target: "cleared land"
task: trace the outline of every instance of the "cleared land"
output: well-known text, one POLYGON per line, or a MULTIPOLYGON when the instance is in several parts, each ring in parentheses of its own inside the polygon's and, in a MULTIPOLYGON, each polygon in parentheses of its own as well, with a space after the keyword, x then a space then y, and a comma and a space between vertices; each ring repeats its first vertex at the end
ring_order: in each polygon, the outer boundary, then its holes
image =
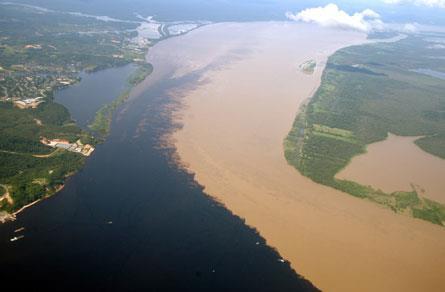
MULTIPOLYGON (((251 23, 247 24, 221 24, 204 27, 184 36, 159 43, 149 52, 148 59, 154 66, 154 72, 140 87, 150 86, 165 78, 183 76, 186 81, 183 87, 173 88, 171 93, 179 107, 171 116, 183 126, 169 140, 176 145, 181 164, 196 175, 196 180, 204 186, 206 192, 225 205, 236 214, 246 219, 246 223, 258 229, 270 245, 276 247, 283 257, 291 261, 293 267, 324 291, 442 291, 445 284, 442 271, 445 264, 445 233, 442 227, 405 216, 396 215, 390 210, 313 182, 289 165, 283 155, 283 143, 299 107, 320 84, 321 73, 328 56, 340 47, 364 41, 365 36, 347 32, 332 31, 311 26, 286 23, 251 23), (298 66, 309 59, 315 59, 318 65, 312 75, 303 74, 298 66)), ((346 131, 328 130, 349 138, 346 131)), ((131 98, 136 98, 140 89, 134 91, 131 98)))

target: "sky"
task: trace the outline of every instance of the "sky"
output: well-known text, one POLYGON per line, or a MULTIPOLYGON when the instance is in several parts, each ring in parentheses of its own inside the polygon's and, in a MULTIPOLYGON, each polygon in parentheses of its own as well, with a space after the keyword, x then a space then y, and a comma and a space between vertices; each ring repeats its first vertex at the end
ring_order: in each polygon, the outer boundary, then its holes
POLYGON ((440 24, 435 22, 431 15, 436 11, 439 11, 445 15, 445 0, 382 0, 382 3, 372 3, 362 7, 350 7, 349 10, 344 10, 340 5, 333 2, 323 5, 306 8, 295 12, 289 11, 285 13, 286 17, 290 20, 298 22, 314 23, 326 27, 333 27, 343 29, 354 30, 369 33, 375 32, 400 31, 407 33, 412 33, 421 30, 429 29, 426 25, 440 24), (400 14, 396 17, 387 14, 381 15, 378 11, 383 11, 387 13, 388 9, 400 14), (414 17, 410 17, 407 13, 405 17, 401 17, 400 11, 413 11, 414 17), (425 16, 428 17, 428 21, 423 21, 418 17, 422 14, 418 11, 425 11, 425 16))
MULTIPOLYGON (((445 0, 373 0, 369 1, 353 0, 346 0, 332 1, 333 0, 312 4, 314 1, 304 1, 308 6, 303 14, 300 15, 301 20, 315 17, 319 14, 326 13, 336 20, 344 25, 348 24, 357 28, 360 26, 363 30, 381 27, 382 22, 389 24, 396 23, 405 25, 406 24, 441 25, 445 26, 445 0), (334 11, 334 5, 337 6, 339 11, 334 11), (346 17, 343 12, 352 17, 350 18, 346 17), (318 8, 325 8, 322 10, 315 10, 318 8), (371 16, 370 11, 373 12, 371 16), (368 27, 366 29, 362 26, 368 27)), ((297 16, 303 10, 289 10, 293 15, 297 16)), ((289 18, 289 12, 285 15, 289 18)))
POLYGON ((0 0, 0 2, 17 2, 30 4, 63 11, 74 11, 97 15, 105 15, 118 18, 134 19, 136 13, 146 16, 154 16, 159 20, 169 21, 176 20, 242 21, 263 20, 280 20, 289 19, 299 21, 316 22, 322 25, 336 25, 344 28, 349 27, 365 31, 375 30, 383 24, 395 23, 416 25, 416 23, 432 25, 445 25, 445 0, 314 0, 310 1, 302 0, 0 0), (320 19, 325 13, 329 14, 326 19, 320 19))

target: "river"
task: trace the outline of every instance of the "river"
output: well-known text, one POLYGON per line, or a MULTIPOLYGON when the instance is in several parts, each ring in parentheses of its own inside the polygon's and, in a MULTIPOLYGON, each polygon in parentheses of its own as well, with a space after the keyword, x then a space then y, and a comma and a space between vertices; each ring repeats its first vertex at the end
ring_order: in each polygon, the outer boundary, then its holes
POLYGON ((445 261, 445 234, 441 227, 406 216, 402 216, 380 206, 313 182, 288 164, 284 156, 283 141, 290 129, 299 108, 318 87, 328 56, 343 47, 367 42, 366 35, 357 32, 325 28, 310 24, 286 22, 260 22, 256 23, 227 23, 210 25, 191 32, 183 37, 166 40, 154 48, 149 56, 154 64, 160 61, 171 64, 170 70, 155 70, 153 77, 163 79, 171 73, 172 77, 193 80, 169 91, 175 99, 173 118, 180 125, 167 141, 175 145, 181 164, 194 174, 196 180, 205 187, 204 191, 221 202, 234 213, 245 219, 247 224, 256 228, 292 265, 299 272, 324 291, 443 291, 445 281, 441 267, 445 261), (299 66, 309 60, 317 61, 315 71, 311 74, 302 73, 299 66), (192 76, 199 75, 199 82, 192 76))
POLYGON ((127 80, 135 70, 136 66, 131 64, 125 66, 117 68, 110 68, 93 73, 89 73, 83 72, 80 74, 81 82, 73 85, 68 88, 64 88, 56 92, 55 97, 55 101, 63 105, 68 108, 72 117, 83 130, 93 121, 95 114, 103 105, 111 102, 119 96, 128 86, 127 80))
MULTIPOLYGON (((68 180, 64 189, 56 195, 19 214, 17 220, 0 226, 0 272, 3 278, 19 289, 31 284, 40 290, 91 290, 202 291, 305 291, 314 289, 310 283, 297 275, 288 262, 281 261, 281 256, 253 229, 247 226, 244 221, 203 193, 203 188, 195 183, 192 175, 175 165, 173 148, 161 147, 163 137, 175 128, 166 112, 171 104, 167 89, 191 79, 178 79, 149 78, 132 93, 129 101, 119 109, 113 120, 110 134, 105 143, 99 145, 82 170, 68 180), (10 243, 15 229, 25 227, 23 239, 10 243)), ((122 80, 128 72, 127 66, 86 75, 80 83, 63 91, 63 101, 80 125, 85 126, 91 118, 93 111, 108 99, 95 100, 99 96, 109 96, 108 91, 114 80, 122 80)), ((161 62, 154 70, 163 70, 161 62)))
POLYGON ((389 133, 387 139, 368 145, 366 153, 354 157, 348 165, 341 171, 337 175, 338 178, 351 180, 365 185, 369 185, 382 190, 388 193, 399 191, 411 191, 414 189, 422 196, 445 204, 445 182, 442 177, 445 172, 445 160, 424 151, 413 142, 420 137, 407 137, 399 136, 389 133))

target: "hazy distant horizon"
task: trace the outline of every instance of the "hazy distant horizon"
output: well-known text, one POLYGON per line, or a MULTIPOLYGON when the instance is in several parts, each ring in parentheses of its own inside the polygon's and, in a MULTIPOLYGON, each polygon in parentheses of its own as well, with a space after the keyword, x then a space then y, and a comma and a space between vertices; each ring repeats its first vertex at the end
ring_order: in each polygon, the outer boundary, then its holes
POLYGON ((145 17, 150 16, 155 16, 157 20, 164 21, 198 20, 219 21, 238 21, 285 20, 287 11, 296 12, 310 7, 323 6, 334 2, 343 10, 351 14, 366 9, 371 9, 380 14, 385 22, 392 23, 416 23, 434 25, 445 25, 445 7, 430 7, 426 5, 415 5, 408 1, 392 1, 404 3, 398 4, 387 4, 385 0, 359 1, 345 0, 341 1, 323 0, 308 1, 284 0, 278 1, 272 0, 143 0, 20 0, 0 1, 29 4, 57 10, 80 12, 126 19, 136 19, 136 12, 145 17))

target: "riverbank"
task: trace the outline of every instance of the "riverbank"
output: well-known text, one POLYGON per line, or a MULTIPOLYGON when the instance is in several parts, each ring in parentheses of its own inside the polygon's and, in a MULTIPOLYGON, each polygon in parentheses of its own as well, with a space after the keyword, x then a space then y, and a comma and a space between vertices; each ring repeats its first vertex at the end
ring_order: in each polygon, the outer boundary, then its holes
MULTIPOLYGON (((128 43, 123 50, 124 54, 113 54, 112 57, 114 61, 100 66, 90 66, 86 65, 79 70, 71 73, 77 75, 76 80, 82 79, 81 83, 70 82, 51 90, 51 98, 37 110, 49 107, 52 112, 35 116, 31 113, 19 112, 20 116, 12 118, 5 118, 9 124, 14 120, 23 118, 23 114, 27 114, 33 119, 34 133, 33 137, 26 137, 26 141, 21 143, 33 143, 48 135, 47 126, 56 126, 62 129, 50 129, 48 139, 61 139, 66 141, 61 147, 67 150, 77 150, 89 157, 92 151, 82 152, 79 145, 83 143, 94 145, 104 141, 109 133, 114 112, 127 100, 131 91, 153 71, 153 67, 142 58, 151 46, 166 39, 185 34, 207 24, 207 22, 197 22, 192 26, 183 27, 181 22, 169 23, 159 23, 149 18, 140 23, 156 23, 164 32, 158 38, 150 39, 142 34, 136 39, 126 39, 128 43), (174 32, 169 30, 180 27, 180 31, 174 32), (80 134, 82 138, 80 144, 76 144, 80 134), (63 132, 63 137, 55 135, 63 132), (104 88, 103 83, 109 84, 104 88)), ((45 149, 37 149, 41 151, 31 155, 24 154, 20 159, 32 161, 22 164, 30 173, 26 179, 21 174, 22 169, 16 166, 16 171, 9 171, 15 180, 22 180, 21 187, 13 186, 12 196, 15 197, 14 204, 5 204, 6 200, 0 202, 0 210, 4 210, 2 217, 10 219, 14 217, 12 212, 30 203, 54 193, 53 181, 63 182, 65 172, 75 173, 83 167, 85 159, 78 159, 74 166, 70 162, 77 158, 62 151, 50 153, 45 149), (32 172, 30 164, 40 165, 37 159, 59 160, 66 163, 70 168, 53 180, 53 174, 60 174, 51 167, 45 171, 40 170, 37 177, 32 172), (42 182, 48 182, 48 184, 35 184, 35 180, 42 182), (61 159, 62 155, 71 159, 61 159)), ((23 132, 29 136, 26 124, 22 125, 23 129, 16 129, 4 123, 7 130, 16 133, 23 132)), ((9 154, 22 154, 18 152, 0 150, 0 157, 9 154)), ((4 163, 16 163, 9 157, 1 157, 4 163)), ((3 178, 4 182, 10 183, 11 178, 3 178)), ((15 138, 9 139, 5 144, 10 144, 10 140, 15 141, 15 138)), ((4 108, 0 103, 0 111, 4 108)), ((61 168, 57 164, 54 168, 61 168)), ((113 45, 118 41, 114 40, 113 45)))
POLYGON ((427 153, 415 144, 415 141, 423 137, 400 136, 389 133, 386 140, 374 143, 367 146, 367 150, 364 154, 354 157, 348 165, 335 176, 339 179, 345 179, 357 182, 363 185, 371 185, 387 193, 391 193, 399 191, 408 192, 416 191, 420 196, 445 204, 445 182, 442 177, 445 172, 445 160, 427 153))
POLYGON ((181 165, 195 174, 195 180, 203 186, 206 192, 233 212, 245 219, 247 224, 257 229, 282 256, 290 261, 294 269, 309 279, 320 289, 330 291, 439 291, 444 284, 440 269, 445 260, 445 237, 441 227, 402 216, 396 216, 390 211, 313 182, 300 174, 288 164, 283 155, 283 140, 290 128, 298 108, 320 84, 321 74, 328 57, 341 47, 365 42, 365 35, 335 31, 298 24, 257 23, 253 24, 225 24, 213 25, 196 31, 171 43, 165 42, 152 49, 153 56, 166 58, 177 53, 173 48, 181 48, 181 57, 188 61, 184 64, 176 64, 175 76, 199 75, 199 82, 175 89, 171 93, 180 108, 171 115, 181 127, 169 139, 176 146, 181 165), (304 74, 297 66, 313 58, 317 64, 313 75, 304 74), (162 54, 169 47, 172 52, 162 54))
POLYGON ((28 129, 28 124, 37 130, 32 138, 37 141, 33 147, 35 153, 28 153, 29 150, 18 144, 20 152, 0 151, 6 165, 13 164, 10 180, 2 179, 11 187, 7 199, 0 201, 0 206, 2 210, 0 222, 13 221, 19 213, 45 199, 58 193, 68 178, 83 168, 87 156, 91 154, 99 140, 104 140, 108 132, 109 122, 115 109, 124 102, 129 91, 146 77, 151 71, 151 66, 145 62, 140 65, 140 69, 135 71, 132 65, 108 69, 94 73, 81 73, 82 81, 55 92, 55 97, 35 110, 30 111, 1 107, 5 126, 20 118, 24 122, 18 126, 12 123, 13 131, 18 135, 28 129), (112 97, 116 98, 106 108, 112 109, 107 112, 106 120, 103 126, 104 132, 93 135, 80 127, 86 125, 91 113, 91 108, 98 108, 112 97), (101 88, 104 81, 114 83, 103 92, 99 92, 93 88, 101 88), (90 101, 88 111, 84 114, 85 103, 94 96, 94 102, 90 101), (56 150, 48 152, 49 147, 60 147, 56 150), (125 88, 125 93, 121 92, 121 87, 125 88), (72 117, 72 110, 76 113, 72 117), (34 122, 38 118, 40 123, 34 122), (49 137, 48 141, 42 137, 49 137), (76 123, 72 122, 75 116, 76 123), (123 82, 125 86, 121 86, 123 82))
POLYGON ((124 103, 128 98, 131 91, 136 86, 143 81, 152 73, 153 69, 152 65, 148 63, 140 63, 138 68, 130 75, 127 81, 126 89, 115 99, 110 103, 103 105, 96 113, 93 121, 88 125, 89 129, 99 136, 101 139, 105 139, 108 134, 110 130, 111 121, 114 113, 118 107, 124 103))
MULTIPOLYGON (((322 79, 322 84, 304 111, 299 113, 285 142, 285 154, 287 161, 303 174, 316 182, 387 207, 395 212, 431 222, 440 225, 445 224, 445 208, 442 190, 441 179, 438 175, 443 167, 443 147, 440 141, 445 131, 445 124, 438 118, 441 114, 438 105, 444 102, 443 93, 445 87, 442 79, 426 77, 420 74, 415 74, 409 69, 412 63, 421 66, 439 67, 445 65, 445 62, 431 64, 428 43, 418 36, 411 35, 398 41, 350 47, 340 50, 330 57, 322 79), (400 142, 391 156, 382 159, 374 155, 372 171, 368 171, 368 179, 363 179, 363 168, 356 168, 346 176, 337 176, 338 172, 349 168, 350 160, 365 153, 367 146, 373 143, 386 140, 388 131, 399 136, 424 136, 407 148, 400 142), (387 166, 382 168, 377 167, 378 162, 387 166), (411 154, 403 156, 404 151, 411 154), (359 172, 362 176, 357 180, 359 172), (425 97, 420 101, 419 96, 425 97), (393 169, 390 176, 389 169, 393 169)), ((389 152, 395 147, 389 143, 389 152)), ((371 161, 361 161, 371 165, 371 161)))
MULTIPOLYGON (((0 210, 10 214, 57 191, 58 186, 63 184, 68 175, 78 171, 84 166, 85 160, 82 156, 91 154, 92 147, 85 149, 84 144, 93 144, 97 142, 82 126, 78 120, 74 123, 71 109, 57 102, 56 97, 58 93, 80 87, 79 81, 83 76, 106 69, 119 67, 135 62, 146 54, 146 47, 135 44, 130 39, 135 35, 129 31, 136 28, 138 23, 126 23, 89 18, 76 14, 68 15, 61 11, 48 11, 40 8, 10 3, 1 7, 3 24, 0 36, 9 53, 0 55, 1 72, 0 87, 2 94, 0 98, 0 183, 8 185, 11 200, 0 200, 0 210), (41 143, 42 137, 67 142, 56 145, 45 145, 41 143), (61 147, 65 149, 54 153, 49 146, 61 147), (62 37, 54 38, 54 34, 62 37), (74 25, 76 30, 71 30, 74 25)), ((90 102, 88 106, 94 110, 94 103, 90 102)), ((96 96, 87 95, 91 100, 95 100, 96 96)))
MULTIPOLYGON (((18 214, 19 214, 29 208, 37 204, 43 200, 48 198, 56 194, 63 189, 65 185, 63 184, 57 187, 52 191, 51 192, 47 192, 43 197, 23 206, 19 209, 18 210, 11 213, 9 213, 4 211, 0 212, 0 223, 5 223, 11 221, 15 221, 18 214)), ((76 173, 70 173, 66 178, 66 179, 75 174, 76 173)), ((11 205, 13 202, 12 198, 10 196, 9 198, 11 205)))

